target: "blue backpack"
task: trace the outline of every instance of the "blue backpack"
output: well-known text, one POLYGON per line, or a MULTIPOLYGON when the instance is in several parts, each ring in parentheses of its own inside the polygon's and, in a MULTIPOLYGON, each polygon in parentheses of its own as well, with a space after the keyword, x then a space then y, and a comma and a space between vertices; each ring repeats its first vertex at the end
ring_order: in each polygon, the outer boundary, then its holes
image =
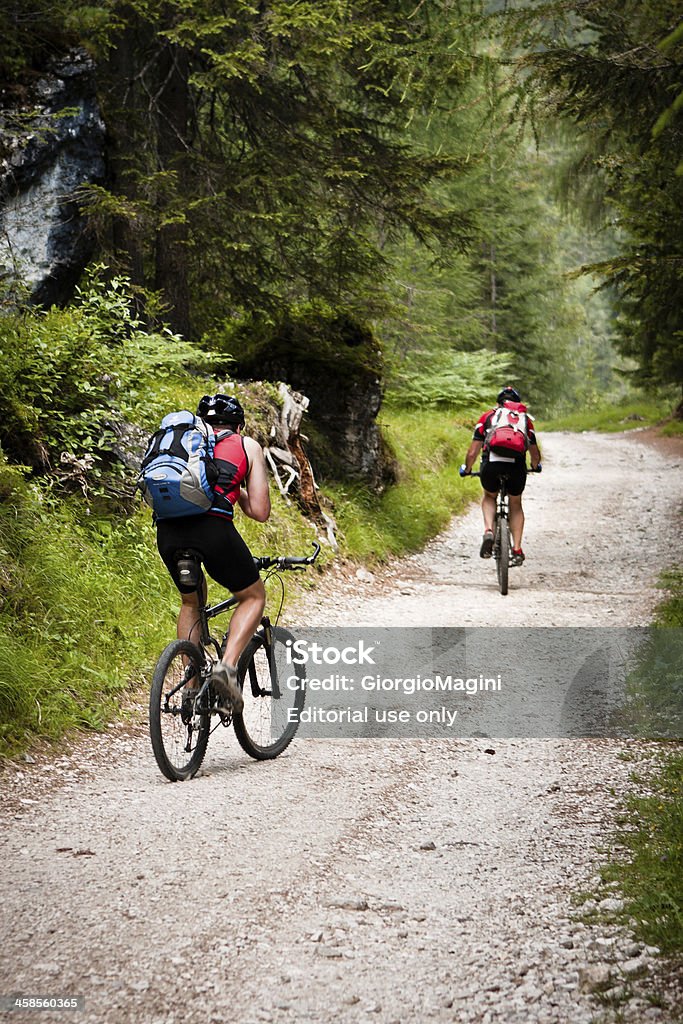
POLYGON ((232 431, 215 435, 212 426, 188 411, 183 410, 166 415, 161 422, 159 430, 151 437, 142 462, 137 484, 147 504, 151 506, 157 520, 205 513, 214 504, 214 486, 219 475, 214 459, 215 444, 232 431))

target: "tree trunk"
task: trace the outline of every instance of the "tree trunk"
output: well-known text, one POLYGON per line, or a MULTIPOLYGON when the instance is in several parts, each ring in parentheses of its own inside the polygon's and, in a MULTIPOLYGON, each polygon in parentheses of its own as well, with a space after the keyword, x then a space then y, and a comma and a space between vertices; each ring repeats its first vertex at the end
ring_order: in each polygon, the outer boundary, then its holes
MULTIPOLYGON (((108 180, 112 191, 133 204, 139 196, 134 172, 142 170, 144 158, 144 145, 149 136, 148 128, 140 122, 140 95, 135 80, 141 61, 141 54, 150 43, 150 31, 131 10, 125 9, 125 25, 102 68, 104 87, 101 91, 105 118, 108 128, 108 180)), ((114 258, 135 285, 145 287, 144 248, 141 230, 132 215, 119 214, 112 217, 111 240, 114 258)))
POLYGON ((157 154, 159 171, 175 173, 176 181, 167 188, 162 186, 157 212, 159 220, 156 236, 155 263, 155 288, 162 293, 169 308, 169 318, 172 329, 187 338, 191 337, 190 303, 187 250, 188 230, 184 209, 180 205, 187 195, 186 185, 188 180, 187 167, 189 107, 188 58, 186 51, 171 44, 166 44, 160 55, 157 66, 159 89, 155 114, 157 133, 157 154))
POLYGON ((495 266, 496 252, 493 244, 491 244, 489 256, 490 258, 490 290, 491 312, 491 328, 494 340, 498 332, 497 329, 497 282, 495 266))

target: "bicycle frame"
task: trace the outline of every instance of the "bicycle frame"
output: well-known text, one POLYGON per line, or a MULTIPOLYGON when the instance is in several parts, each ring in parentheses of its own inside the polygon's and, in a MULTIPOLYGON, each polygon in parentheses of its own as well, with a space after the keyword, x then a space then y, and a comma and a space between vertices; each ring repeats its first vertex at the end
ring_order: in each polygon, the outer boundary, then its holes
POLYGON ((500 549, 500 524, 503 519, 509 521, 509 496, 507 490, 507 476, 502 475, 499 479, 499 488, 497 496, 494 526, 494 553, 500 549))
MULTIPOLYGON (((200 605, 198 612, 199 616, 200 634, 198 645, 202 652, 211 647, 215 650, 218 660, 222 658, 228 633, 225 633, 220 644, 211 634, 208 625, 209 620, 235 607, 238 603, 237 598, 232 597, 212 606, 200 605)), ((280 693, 276 660, 273 656, 272 631, 272 623, 268 615, 263 615, 259 626, 262 631, 263 643, 271 670, 272 697, 280 700, 280 693)), ((197 691, 196 700, 200 701, 208 689, 213 662, 207 658, 201 684, 197 691)), ((254 697, 266 695, 259 686, 256 678, 253 676, 249 679, 254 697)), ((166 703, 186 684, 184 679, 166 694, 166 703)))
MULTIPOLYGON (((209 628, 209 620, 233 608, 239 603, 237 598, 233 596, 212 606, 200 603, 198 610, 200 634, 198 644, 201 651, 205 653, 209 648, 213 648, 219 661, 223 655, 228 634, 226 630, 220 644, 211 634, 209 628)), ((271 557, 267 556, 254 559, 258 570, 273 569, 276 575, 279 571, 302 569, 315 561, 321 549, 318 543, 314 542, 314 554, 305 558, 284 557, 271 557)), ((260 624, 261 634, 271 673, 271 693, 274 699, 280 699, 281 693, 279 686, 276 660, 273 656, 273 625, 268 615, 263 615, 260 624)), ((202 680, 195 700, 200 700, 208 690, 213 665, 210 658, 206 656, 205 669, 202 673, 202 680)), ((178 553, 201 565, 201 559, 197 552, 188 549, 178 553)), ((259 688, 257 679, 252 675, 250 679, 253 696, 264 696, 264 692, 259 688)), ((167 693, 166 704, 185 684, 184 679, 180 684, 167 693)))

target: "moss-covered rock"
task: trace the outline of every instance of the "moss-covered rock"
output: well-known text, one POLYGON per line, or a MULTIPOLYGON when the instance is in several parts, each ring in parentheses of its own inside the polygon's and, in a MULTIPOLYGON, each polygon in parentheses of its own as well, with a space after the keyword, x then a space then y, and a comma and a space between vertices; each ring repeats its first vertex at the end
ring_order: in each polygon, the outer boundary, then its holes
POLYGON ((393 464, 376 421, 382 400, 382 351, 371 329, 341 314, 309 308, 299 312, 291 312, 276 323, 248 319, 227 333, 224 343, 234 357, 237 375, 260 380, 282 381, 310 398, 309 419, 306 427, 313 461, 318 471, 330 479, 359 478, 379 490, 394 478, 393 464))

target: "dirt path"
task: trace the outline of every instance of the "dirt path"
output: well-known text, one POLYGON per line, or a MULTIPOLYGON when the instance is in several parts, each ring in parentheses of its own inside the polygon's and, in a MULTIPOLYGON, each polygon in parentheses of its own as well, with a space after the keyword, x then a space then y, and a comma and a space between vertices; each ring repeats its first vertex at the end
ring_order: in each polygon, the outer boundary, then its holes
MULTIPOLYGON (((279 1021, 416 1022, 425 1020, 533 1024, 604 1020, 670 1021, 670 1013, 642 999, 636 978, 653 971, 652 957, 619 928, 576 921, 569 894, 595 884, 595 864, 611 814, 633 767, 611 741, 301 741, 275 763, 251 763, 230 737, 214 736, 202 775, 186 785, 167 785, 155 768, 144 729, 115 728, 72 755, 6 772, 1 820, 3 939, 0 994, 85 995, 85 1009, 65 1018, 77 1022, 143 1022, 153 1024, 279 1021), (599 988, 607 989, 602 1010, 594 998, 599 988), (44 796, 41 779, 59 779, 44 796)), ((545 442, 545 473, 528 488, 527 564, 512 577, 531 625, 636 624, 648 622, 657 569, 681 557, 679 510, 683 496, 681 462, 620 437, 552 436, 545 442)), ((378 575, 332 580, 305 601, 308 622, 394 624, 409 618, 417 625, 499 624, 508 602, 493 590, 493 566, 478 559, 479 513, 475 508, 420 554, 378 575)), ((16 1015, 23 1020, 60 1021, 66 1016, 45 1012, 16 1015)))

